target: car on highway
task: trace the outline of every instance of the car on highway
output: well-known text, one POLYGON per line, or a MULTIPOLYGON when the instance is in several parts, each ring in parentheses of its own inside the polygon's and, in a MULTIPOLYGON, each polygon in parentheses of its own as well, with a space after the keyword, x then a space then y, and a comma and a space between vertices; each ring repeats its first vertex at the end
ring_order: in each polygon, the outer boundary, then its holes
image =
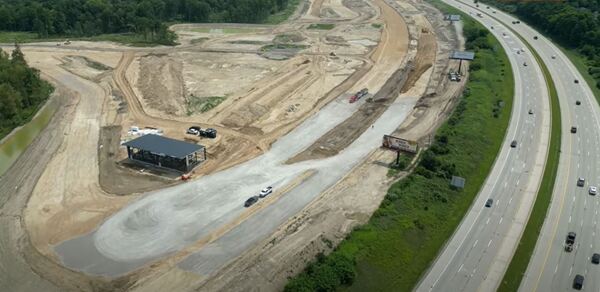
POLYGON ((493 204, 493 198, 492 200, 491 198, 487 200, 485 204, 485 207, 490 208, 493 204))
POLYGON ((515 140, 513 140, 510 145, 512 149, 513 148, 516 148, 517 144, 517 141, 515 140))
POLYGON ((576 133, 577 131, 577 127, 573 126, 572 125, 570 132, 572 133, 576 133))
POLYGON ((261 198, 263 198, 267 196, 273 192, 273 187, 269 186, 264 189, 260 191, 259 196, 261 198))
POLYGON ((576 102, 576 105, 581 105, 581 103, 578 99, 576 102))
POLYGON ((580 80, 576 79, 575 78, 574 83, 578 84, 580 82, 578 81, 580 80))
POLYGON ((554 55, 551 56, 552 59, 556 59, 556 56, 554 55))
POLYGON ((536 36, 534 36, 533 39, 536 40, 539 38, 536 36))
POLYGON ((585 179, 581 177, 579 177, 577 181, 577 186, 582 187, 585 185, 585 179))
POLYGON ((530 115, 533 114, 533 110, 531 109, 530 108, 528 112, 530 115))
POLYGON ((524 61, 523 66, 527 66, 527 63, 525 62, 524 61))
POLYGON ((259 198, 258 196, 253 196, 249 198, 245 201, 244 205, 245 207, 249 207, 258 202, 259 198))
POLYGON ((594 253, 591 259, 591 262, 594 264, 600 264, 600 254, 596 253, 594 253))
POLYGON ((583 288, 584 278, 582 275, 578 274, 577 274, 574 279, 573 284, 573 288, 577 290, 581 290, 583 288))
POLYGON ((590 186, 589 189, 589 191, 588 191, 590 195, 596 195, 597 193, 597 188, 594 186, 590 186))

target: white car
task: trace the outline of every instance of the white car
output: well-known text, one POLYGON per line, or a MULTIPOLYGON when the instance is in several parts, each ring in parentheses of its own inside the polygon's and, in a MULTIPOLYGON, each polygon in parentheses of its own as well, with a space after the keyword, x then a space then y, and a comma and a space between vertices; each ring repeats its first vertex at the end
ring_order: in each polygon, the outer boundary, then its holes
POLYGON ((589 194, 592 195, 596 195, 597 193, 597 188, 594 186, 590 186, 589 189, 589 194))
POLYGON ((271 186, 268 187, 260 191, 262 192, 259 193, 259 197, 263 198, 267 196, 272 193, 273 189, 271 186))

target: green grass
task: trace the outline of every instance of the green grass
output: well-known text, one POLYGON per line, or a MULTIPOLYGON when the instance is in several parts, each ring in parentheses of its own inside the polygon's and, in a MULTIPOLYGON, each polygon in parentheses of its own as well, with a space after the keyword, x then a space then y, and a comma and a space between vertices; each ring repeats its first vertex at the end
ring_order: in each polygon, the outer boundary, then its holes
POLYGON ((0 43, 12 43, 16 42, 21 43, 44 42, 56 42, 62 45, 65 40, 76 41, 109 41, 131 46, 142 47, 148 47, 162 45, 154 41, 144 40, 143 35, 131 33, 115 34, 103 34, 95 36, 87 37, 56 36, 52 36, 47 38, 38 38, 37 33, 27 32, 0 32, 0 43))
MULTIPOLYGON (((496 39, 489 34, 482 41, 490 45, 492 49, 478 49, 472 68, 480 68, 471 72, 467 89, 450 118, 437 132, 432 146, 423 153, 414 172, 391 186, 379 209, 375 211, 368 223, 354 230, 328 257, 319 256, 316 262, 309 264, 305 271, 290 281, 286 287, 286 291, 340 290, 355 291, 410 291, 450 237, 471 205, 489 173, 504 139, 509 122, 514 92, 514 80, 507 56, 496 39), (466 178, 465 190, 453 189, 449 183, 452 174, 466 178), (498 108, 498 102, 503 102, 505 106, 498 108)), ((461 13, 465 27, 485 28, 466 15, 461 13)), ((443 10, 453 13, 460 13, 436 0, 435 4, 443 10)))
POLYGON ((210 38, 205 37, 201 37, 199 38, 195 38, 190 41, 191 44, 199 44, 204 42, 210 38))
POLYGON ((394 160, 389 163, 389 167, 390 167, 387 174, 388 177, 392 177, 396 175, 401 171, 405 171, 414 157, 414 155, 410 154, 402 153, 400 156, 398 165, 397 163, 396 165, 396 158, 394 158, 394 160))
POLYGON ((519 35, 511 29, 528 47, 540 65, 550 93, 552 117, 551 139, 548 152, 549 151, 544 171, 542 182, 538 191, 537 197, 525 229, 515 252, 499 287, 498 291, 517 291, 532 256, 550 204, 557 174, 560 155, 561 135, 561 118, 559 101, 557 92, 549 70, 539 55, 524 38, 519 35))
POLYGON ((193 95, 189 97, 188 102, 187 114, 190 115, 196 112, 206 112, 216 107, 227 98, 224 96, 197 97, 193 95))
POLYGON ((373 23, 371 24, 373 28, 377 28, 378 29, 382 27, 383 25, 380 23, 373 23))
POLYGON ((271 45, 267 45, 260 48, 260 51, 266 52, 267 51, 275 50, 294 49, 302 50, 303 49, 308 48, 308 46, 307 45, 289 44, 269 44, 271 45))
POLYGON ((334 28, 335 26, 335 24, 326 24, 317 23, 313 24, 310 24, 308 27, 308 29, 323 30, 330 30, 334 28))
POLYGON ((279 24, 287 20, 294 12, 298 6, 301 2, 301 0, 291 0, 288 2, 288 6, 284 10, 274 14, 270 15, 264 22, 266 24, 279 24))

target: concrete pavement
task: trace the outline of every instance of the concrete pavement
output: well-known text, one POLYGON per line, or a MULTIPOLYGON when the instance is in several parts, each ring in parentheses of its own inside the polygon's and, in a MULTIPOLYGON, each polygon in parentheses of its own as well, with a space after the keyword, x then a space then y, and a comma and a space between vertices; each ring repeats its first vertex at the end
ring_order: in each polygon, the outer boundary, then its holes
POLYGON ((515 97, 512 117, 505 141, 492 170, 474 203, 443 251, 417 287, 416 291, 492 291, 496 289, 512 256, 526 223, 541 181, 548 149, 550 126, 550 109, 549 98, 541 70, 534 58, 529 52, 519 52, 521 48, 527 47, 518 38, 496 21, 488 17, 478 18, 475 11, 452 1, 444 1, 471 15, 489 29, 501 43, 508 55, 513 69, 515 80, 515 97), (485 208, 484 203, 489 198, 495 199, 492 208, 485 208), (515 139, 518 143, 517 149, 512 149, 509 145, 515 139), (533 115, 528 114, 529 109, 533 110, 533 115))

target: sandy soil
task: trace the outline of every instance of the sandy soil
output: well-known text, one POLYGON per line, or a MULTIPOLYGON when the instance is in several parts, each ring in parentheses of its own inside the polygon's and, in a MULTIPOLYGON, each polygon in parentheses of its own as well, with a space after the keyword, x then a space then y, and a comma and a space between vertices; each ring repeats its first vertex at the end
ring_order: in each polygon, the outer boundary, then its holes
MULTIPOLYGON (((208 282, 174 268, 159 281, 153 281, 160 275, 150 267, 128 277, 111 281, 90 278, 61 268, 51 250, 52 245, 91 230, 100 222, 137 196, 114 196, 154 189, 174 182, 122 168, 117 162, 125 156, 118 144, 131 125, 160 127, 168 137, 185 139, 184 130, 192 124, 217 128, 219 139, 194 139, 208 148, 209 160, 196 171, 196 177, 227 168, 263 153, 271 143, 335 98, 368 87, 371 92, 378 92, 408 57, 418 60, 417 71, 421 73, 408 82, 415 87, 403 93, 417 95, 433 86, 425 79, 434 80, 440 63, 433 70, 425 65, 431 57, 407 52, 432 42, 430 37, 412 34, 418 30, 412 27, 418 20, 409 20, 411 39, 419 44, 409 42, 406 15, 401 16, 382 0, 375 0, 371 3, 358 0, 315 0, 308 12, 298 20, 275 27, 227 25, 177 25, 184 44, 177 48, 133 49, 109 43, 74 42, 67 47, 56 48, 54 44, 35 44, 24 47, 28 61, 57 83, 73 89, 61 123, 59 135, 47 137, 54 154, 44 154, 37 143, 30 148, 38 151, 29 159, 40 159, 45 167, 28 174, 20 162, 15 173, 32 180, 27 182, 31 196, 20 218, 25 201, 21 198, 1 213, 16 217, 0 216, 16 226, 7 240, 14 242, 25 236, 26 245, 8 247, 2 259, 20 258, 19 252, 27 252, 27 260, 37 273, 67 290, 101 290, 126 289, 135 282, 138 289, 162 291, 179 281, 180 288, 201 285, 209 290, 219 287, 236 289, 235 285, 251 284, 243 281, 231 281, 266 268, 271 271, 267 281, 256 285, 271 290, 282 287, 287 276, 295 273, 328 242, 336 243, 355 224, 365 221, 383 196, 390 180, 384 176, 390 153, 378 151, 347 178, 312 204, 274 236, 276 244, 259 246, 244 258, 223 270, 242 272, 234 275, 218 275, 208 282), (309 46, 288 60, 274 61, 260 57, 257 52, 262 46, 273 42, 277 35, 297 32, 302 38, 297 44, 309 46), (199 96, 227 96, 226 102, 205 113, 187 113, 188 97, 193 94, 199 96), (310 17, 336 22, 336 27, 330 31, 305 30, 310 17), (368 193, 358 205, 355 197, 343 196, 346 191, 355 194, 368 193), (257 270, 250 271, 246 265, 253 263, 257 270), (383 24, 383 28, 375 28, 371 23, 383 24), (367 176, 369 183, 360 183, 367 176)), ((36 278, 31 287, 49 291, 54 286, 30 272, 24 272, 21 283, 27 282, 27 277, 36 278)), ((428 114, 427 107, 449 109, 433 99, 421 114, 429 124, 425 128, 437 123, 435 114, 428 114)))
MULTIPOLYGON (((281 290, 289 277, 299 272, 319 253, 329 253, 346 235, 354 226, 366 222, 383 198, 392 182, 406 174, 401 172, 398 177, 390 178, 386 176, 388 163, 393 161, 395 154, 385 150, 377 150, 361 165, 354 170, 343 180, 308 206, 298 215, 279 228, 278 232, 232 262, 215 275, 207 279, 178 278, 197 285, 197 291, 247 290, 260 291, 274 291, 281 290)), ((441 123, 451 111, 456 100, 462 90, 464 83, 450 83, 445 76, 448 69, 447 50, 462 46, 457 40, 454 29, 441 21, 441 14, 424 3, 409 3, 426 12, 427 19, 418 20, 431 29, 427 32, 435 34, 439 40, 434 64, 426 69, 414 82, 414 86, 400 94, 400 98, 411 96, 424 96, 419 103, 428 105, 416 107, 413 111, 412 117, 403 123, 394 134, 422 141, 425 146, 429 136, 441 123)), ((431 46, 427 37, 421 36, 420 41, 424 47, 431 46)), ((173 275, 182 275, 181 271, 173 275)), ((430 56, 422 59, 431 60, 430 56)))

